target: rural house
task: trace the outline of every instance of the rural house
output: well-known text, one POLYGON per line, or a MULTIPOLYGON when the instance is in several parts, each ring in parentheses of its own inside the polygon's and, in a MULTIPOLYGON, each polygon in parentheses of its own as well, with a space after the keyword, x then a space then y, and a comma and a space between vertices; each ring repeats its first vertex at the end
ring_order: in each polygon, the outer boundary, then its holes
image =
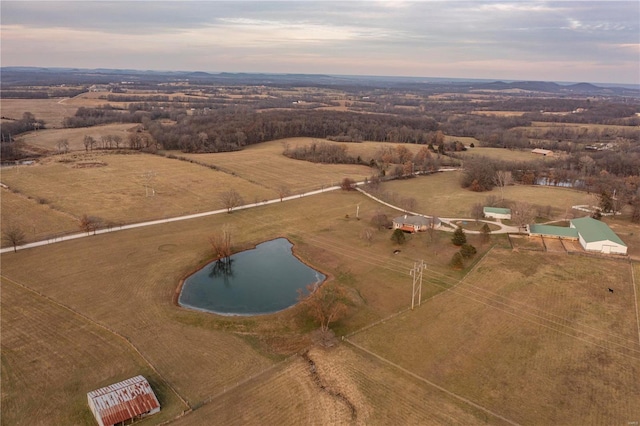
POLYGON ((134 377, 87 393, 88 404, 97 421, 100 426, 109 426, 126 422, 132 419, 136 419, 159 412, 160 410, 160 405, 149 383, 142 375, 134 377))
POLYGON ((437 217, 432 217, 413 215, 403 215, 393 219, 393 229, 400 229, 403 231, 413 233, 417 232, 426 231, 431 227, 436 228, 440 226, 440 221, 437 217))
POLYGON ((570 220, 570 227, 566 227, 547 225, 541 225, 533 224, 528 226, 530 235, 552 238, 578 240, 585 251, 595 252, 607 254, 627 254, 627 246, 611 229, 607 224, 598 220, 588 217, 570 220))
POLYGON ((553 151, 545 149, 537 148, 530 151, 534 154, 545 156, 553 156, 553 151))
POLYGON ((487 207, 483 207, 483 213, 485 218, 504 219, 511 219, 511 210, 507 208, 487 207))

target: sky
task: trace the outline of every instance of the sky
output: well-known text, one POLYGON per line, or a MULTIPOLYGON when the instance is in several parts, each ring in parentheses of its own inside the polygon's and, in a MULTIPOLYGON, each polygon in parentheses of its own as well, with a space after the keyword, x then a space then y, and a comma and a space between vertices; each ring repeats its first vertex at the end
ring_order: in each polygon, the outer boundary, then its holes
POLYGON ((230 1, 28 1, 1 0, 0 5, 0 61, 2 66, 25 66, 223 72, 299 73, 309 74, 399 76, 640 84, 640 1, 393 1, 230 1))

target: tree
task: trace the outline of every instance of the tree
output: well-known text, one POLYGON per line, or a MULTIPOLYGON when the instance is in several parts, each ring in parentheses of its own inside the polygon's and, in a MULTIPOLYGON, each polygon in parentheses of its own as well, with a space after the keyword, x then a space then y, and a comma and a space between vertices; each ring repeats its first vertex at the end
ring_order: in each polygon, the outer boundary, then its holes
POLYGON ((67 139, 61 139, 57 141, 56 146, 58 150, 59 153, 67 153, 69 150, 69 144, 67 139))
POLYGON ((222 275, 226 277, 232 275, 231 266, 232 261, 231 257, 232 251, 231 234, 225 227, 221 231, 214 234, 209 237, 209 241, 213 251, 216 261, 211 271, 212 275, 222 275))
POLYGON ((530 223, 535 219, 535 214, 534 209, 532 205, 526 202, 516 202, 511 210, 512 212, 512 220, 521 228, 530 223))
POLYGON ((477 203, 472 206, 471 211, 471 215, 475 220, 477 222, 482 218, 484 217, 484 208, 482 204, 478 203, 477 203))
POLYGON ((484 244, 488 243, 490 240, 490 235, 491 231, 489 225, 485 222, 482 228, 481 227, 481 232, 480 236, 481 240, 481 243, 484 244))
POLYGON ((279 185, 277 189, 281 203, 283 200, 283 198, 289 196, 291 192, 289 188, 289 187, 284 184, 280 185, 279 185))
POLYGON ((607 191, 604 191, 600 194, 599 199, 599 205, 600 209, 604 212, 609 212, 613 211, 614 207, 614 204, 612 195, 607 191))
POLYGON ((219 197, 222 203, 227 210, 228 213, 231 213, 233 209, 243 204, 244 200, 243 199, 238 192, 233 189, 231 189, 221 193, 219 197))
POLYGON ((348 308, 348 297, 345 289, 337 284, 331 283, 326 283, 323 285, 311 284, 307 286, 308 297, 300 289, 297 296, 302 306, 306 308, 309 315, 320 324, 321 331, 324 333, 328 332, 330 324, 340 319, 346 315, 348 308))
POLYGON ((80 229, 87 233, 89 235, 92 231, 95 235, 97 229, 99 228, 102 222, 100 218, 93 216, 89 216, 85 214, 79 219, 79 225, 80 229))
POLYGON ((405 234, 401 229, 397 228, 393 231, 391 238, 392 241, 397 244, 401 245, 405 243, 406 242, 406 238, 405 234))
POLYGON ((463 258, 467 259, 472 257, 477 253, 477 249, 472 245, 467 243, 463 243, 461 247, 460 252, 463 258))
POLYGON ((14 224, 10 224, 2 233, 3 239, 6 243, 14 247, 14 252, 17 252, 17 246, 24 244, 26 240, 26 236, 24 232, 21 228, 14 224))
POLYGON ((454 253, 451 260, 449 264, 453 269, 457 269, 460 270, 464 268, 464 260, 462 255, 459 250, 458 252, 454 253))
POLYGON ((341 185, 341 189, 348 191, 353 190, 355 187, 355 182, 353 179, 346 177, 342 180, 341 185))
POLYGON ((454 232, 452 238, 452 243, 457 246, 461 246, 467 242, 466 236, 462 227, 458 226, 454 232))
POLYGON ((513 180, 512 174, 510 171, 498 170, 494 177, 494 181, 495 185, 499 187, 501 192, 501 199, 504 200, 504 187, 512 184, 513 180))
POLYGON ((96 142, 94 138, 88 135, 85 135, 83 141, 85 147, 85 151, 93 150, 94 145, 95 147, 96 142))
POLYGON ((388 228, 392 226, 392 221, 388 218, 386 214, 379 212, 373 216, 370 223, 378 229, 383 229, 388 228))

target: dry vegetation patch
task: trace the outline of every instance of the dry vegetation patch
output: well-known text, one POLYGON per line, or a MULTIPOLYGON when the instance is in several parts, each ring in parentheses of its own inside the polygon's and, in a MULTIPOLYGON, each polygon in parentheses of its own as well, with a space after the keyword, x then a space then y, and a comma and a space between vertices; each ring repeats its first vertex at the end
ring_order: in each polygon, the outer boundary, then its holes
POLYGON ((25 112, 30 112, 38 119, 45 120, 45 125, 49 128, 61 128, 64 118, 75 115, 77 110, 77 106, 66 104, 64 99, 56 98, 50 99, 2 99, 2 116, 14 119, 21 119, 25 112))
POLYGON ((640 394, 640 383, 635 379, 640 373, 640 348, 636 328, 629 265, 618 261, 544 253, 496 250, 457 287, 419 308, 377 326, 353 337, 354 341, 419 375, 519 423, 563 424, 608 423, 623 423, 640 417, 640 409, 636 402, 640 394), (612 285, 616 293, 606 291, 612 285))
POLYGON ((121 147, 124 147, 127 143, 129 132, 138 126, 135 124, 127 123, 125 124, 111 124, 81 128, 45 129, 34 131, 21 135, 20 138, 25 144, 46 150, 51 153, 55 153, 59 152, 58 142, 65 139, 69 144, 68 151, 85 151, 84 140, 84 136, 92 136, 99 144, 103 136, 120 136, 122 140, 121 147))

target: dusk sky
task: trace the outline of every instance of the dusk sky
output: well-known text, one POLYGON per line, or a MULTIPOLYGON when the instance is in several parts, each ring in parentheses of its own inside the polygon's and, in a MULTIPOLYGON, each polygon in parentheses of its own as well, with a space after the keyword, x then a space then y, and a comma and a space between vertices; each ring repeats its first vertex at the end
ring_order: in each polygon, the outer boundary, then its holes
POLYGON ((640 1, 562 1, 558 2, 404 1, 301 1, 165 2, 122 1, 108 2, 86 1, 1 1, 1 66, 28 66, 162 70, 372 75, 611 83, 640 83, 640 1))

